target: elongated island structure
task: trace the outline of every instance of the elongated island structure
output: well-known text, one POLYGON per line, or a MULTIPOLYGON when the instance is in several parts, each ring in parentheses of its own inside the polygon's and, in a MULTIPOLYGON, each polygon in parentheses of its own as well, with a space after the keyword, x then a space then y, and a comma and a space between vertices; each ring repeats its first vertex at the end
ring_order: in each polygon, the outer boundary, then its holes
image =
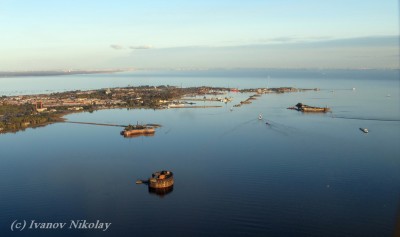
POLYGON ((128 125, 121 133, 122 135, 126 137, 142 135, 154 134, 155 132, 155 131, 154 127, 142 125, 128 125))
POLYGON ((325 113, 330 111, 330 108, 326 107, 318 107, 306 105, 302 103, 299 103, 294 106, 296 107, 290 107, 287 109, 291 109, 296 110, 302 112, 310 112, 325 113))
MULTIPOLYGON (((163 86, 148 86, 107 88, 103 89, 82 91, 80 90, 47 94, 27 95, 5 96, 0 96, 0 133, 15 132, 28 128, 42 126, 52 123, 65 121, 64 116, 71 113, 82 112, 92 112, 96 110, 117 108, 138 109, 165 109, 172 108, 176 109, 189 108, 217 108, 223 106, 215 105, 193 105, 199 102, 231 103, 236 93, 249 93, 250 97, 246 100, 239 103, 234 107, 249 104, 261 94, 272 93, 281 93, 307 91, 319 89, 299 89, 291 87, 243 89, 216 87, 194 87, 184 88, 173 86, 163 86), (231 96, 224 96, 229 93, 231 96)), ((141 130, 130 128, 127 133, 134 134, 141 130)), ((146 129, 141 131, 151 135, 151 129, 146 129)))

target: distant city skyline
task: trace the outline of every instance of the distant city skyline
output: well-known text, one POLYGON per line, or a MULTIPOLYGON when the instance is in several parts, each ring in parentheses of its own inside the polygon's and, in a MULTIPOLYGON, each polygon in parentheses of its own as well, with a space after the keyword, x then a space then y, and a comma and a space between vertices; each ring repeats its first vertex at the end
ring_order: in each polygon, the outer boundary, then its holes
POLYGON ((397 0, 377 1, 340 0, 328 1, 305 0, 301 1, 290 0, 270 1, 252 0, 188 1, 180 0, 164 1, 160 0, 138 1, 96 1, 90 0, 81 2, 40 0, 31 1, 4 0, 0 2, 0 71, 80 69, 155 68, 350 68, 399 68, 399 4, 397 0))

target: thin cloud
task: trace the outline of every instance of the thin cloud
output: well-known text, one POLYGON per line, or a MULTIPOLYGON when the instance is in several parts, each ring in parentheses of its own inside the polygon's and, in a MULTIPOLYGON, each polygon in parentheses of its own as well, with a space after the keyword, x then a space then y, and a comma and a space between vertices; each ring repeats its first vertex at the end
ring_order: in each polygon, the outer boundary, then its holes
MULTIPOLYGON (((131 51, 131 57, 121 57, 119 63, 124 63, 128 65, 134 64, 138 67, 152 67, 155 65, 166 68, 196 67, 201 68, 210 67, 233 68, 231 67, 251 68, 260 67, 258 68, 275 67, 280 68, 284 67, 289 68, 398 68, 399 63, 398 54, 398 35, 390 35, 388 36, 376 36, 349 38, 313 37, 300 37, 303 39, 308 38, 308 40, 282 43, 277 43, 255 42, 244 44, 235 44, 237 45, 226 44, 218 46, 210 45, 195 45, 168 47, 161 47, 151 50, 130 50, 130 47, 126 49, 131 51)), ((288 39, 276 39, 274 40, 288 41, 288 39)))
POLYGON ((306 37, 288 36, 281 36, 283 37, 266 38, 260 39, 259 42, 268 43, 297 43, 302 42, 319 41, 332 39, 332 37, 328 36, 316 36, 306 37))
POLYGON ((110 45, 110 47, 116 50, 119 50, 124 49, 124 46, 115 44, 111 44, 113 45, 110 45))
POLYGON ((138 46, 131 46, 128 48, 135 50, 150 49, 154 48, 150 45, 140 45, 138 46))
POLYGON ((283 42, 283 43, 296 41, 300 39, 297 37, 276 37, 274 38, 269 38, 261 40, 261 41, 270 42, 283 42))

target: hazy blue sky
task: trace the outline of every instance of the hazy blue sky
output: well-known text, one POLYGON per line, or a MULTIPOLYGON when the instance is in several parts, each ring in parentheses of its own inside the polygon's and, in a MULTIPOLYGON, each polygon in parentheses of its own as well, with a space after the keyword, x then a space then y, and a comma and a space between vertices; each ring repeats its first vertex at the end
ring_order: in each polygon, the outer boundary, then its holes
POLYGON ((71 69, 142 67, 150 68, 173 67, 289 67, 366 68, 399 67, 399 8, 397 0, 245 0, 204 0, 200 1, 178 0, 151 0, 143 1, 125 0, 104 1, 98 0, 0 0, 0 70, 34 70, 71 69))

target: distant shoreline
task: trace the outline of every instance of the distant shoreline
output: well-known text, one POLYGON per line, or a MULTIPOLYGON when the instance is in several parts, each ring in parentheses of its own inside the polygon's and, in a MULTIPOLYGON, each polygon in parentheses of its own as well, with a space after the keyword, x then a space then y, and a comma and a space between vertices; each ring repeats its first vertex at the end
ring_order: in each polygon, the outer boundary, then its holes
POLYGON ((225 96, 228 93, 254 93, 246 99, 232 106, 237 107, 248 104, 263 94, 272 93, 279 93, 296 92, 319 89, 299 89, 290 87, 245 89, 218 87, 205 87, 207 86, 182 88, 174 86, 166 86, 162 85, 157 87, 153 86, 123 87, 118 87, 114 88, 82 91, 81 90, 46 94, 31 95, 5 96, 0 97, 0 133, 16 132, 28 128, 43 126, 57 122, 65 121, 64 116, 71 113, 80 112, 91 112, 103 109, 125 108, 130 109, 158 109, 181 108, 212 108, 223 107, 218 105, 204 105, 205 102, 217 102, 226 104, 232 102, 233 98, 225 96), (202 103, 199 105, 193 105, 197 103, 202 103))
POLYGON ((87 74, 97 74, 110 73, 123 72, 127 70, 124 70, 119 69, 117 70, 72 70, 52 71, 34 71, 14 72, 0 72, 0 78, 19 77, 50 76, 59 76, 66 75, 87 74))
POLYGON ((272 71, 270 72, 283 70, 290 71, 318 72, 343 71, 399 71, 400 68, 330 68, 332 69, 326 68, 137 68, 135 69, 120 69, 98 70, 64 70, 42 71, 0 71, 0 78, 20 77, 51 76, 73 75, 82 74, 100 74, 133 71, 158 72, 178 72, 182 73, 187 72, 207 72, 212 71, 216 72, 235 71, 272 71))

